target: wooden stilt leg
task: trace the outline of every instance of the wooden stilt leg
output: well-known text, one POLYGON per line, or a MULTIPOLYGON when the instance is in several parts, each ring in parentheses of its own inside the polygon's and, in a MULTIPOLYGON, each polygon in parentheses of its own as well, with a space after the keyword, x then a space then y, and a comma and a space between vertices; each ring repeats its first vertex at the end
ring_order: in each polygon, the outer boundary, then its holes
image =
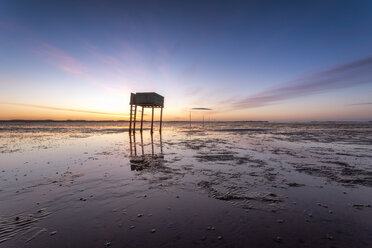
POLYGON ((153 131, 153 127, 154 113, 154 107, 152 107, 152 114, 151 127, 151 134, 153 131))
POLYGON ((135 130, 133 134, 133 138, 134 152, 135 156, 137 156, 136 143, 136 141, 135 130))
POLYGON ((151 131, 151 140, 152 152, 152 156, 154 156, 154 145, 153 138, 153 134, 151 131))
POLYGON ((141 126, 140 130, 142 133, 143 127, 143 118, 144 112, 144 108, 142 105, 141 119, 141 126))
POLYGON ((161 108, 160 119, 160 128, 159 130, 161 133, 162 129, 162 119, 163 107, 161 108))
POLYGON ((130 155, 132 158, 133 154, 133 149, 132 136, 130 132, 129 132, 130 146, 130 155))
POLYGON ((142 156, 144 156, 144 149, 143 140, 143 136, 142 129, 140 134, 141 136, 141 142, 142 156))
POLYGON ((163 149, 162 138, 162 134, 160 131, 160 147, 161 155, 163 155, 163 149))
POLYGON ((137 107, 135 104, 134 115, 134 121, 133 128, 133 132, 135 132, 136 126, 136 119, 137 107))

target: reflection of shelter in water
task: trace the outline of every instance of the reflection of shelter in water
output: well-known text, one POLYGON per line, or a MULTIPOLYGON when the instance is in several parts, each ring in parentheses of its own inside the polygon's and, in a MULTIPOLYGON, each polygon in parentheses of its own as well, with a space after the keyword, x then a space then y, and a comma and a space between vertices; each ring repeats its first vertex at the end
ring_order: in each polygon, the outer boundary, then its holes
POLYGON ((142 170, 145 168, 158 165, 162 163, 164 159, 163 151, 162 146, 162 135, 160 131, 159 135, 160 133, 159 139, 160 153, 156 153, 155 151, 154 144, 153 133, 150 133, 151 141, 151 153, 145 153, 145 146, 143 140, 143 134, 141 131, 140 136, 140 144, 141 152, 137 152, 136 133, 129 133, 130 139, 130 158, 131 170, 142 170))

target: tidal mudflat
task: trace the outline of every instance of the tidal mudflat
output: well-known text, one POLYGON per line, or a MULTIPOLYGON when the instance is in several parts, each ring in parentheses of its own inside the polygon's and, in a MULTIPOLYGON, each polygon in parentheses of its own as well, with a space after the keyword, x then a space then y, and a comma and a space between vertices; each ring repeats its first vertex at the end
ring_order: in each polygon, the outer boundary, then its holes
POLYGON ((130 136, 127 129, 127 123, 104 122, 60 122, 40 123, 2 122, 0 128, 0 247, 10 248, 15 247, 372 247, 372 123, 291 123, 237 122, 193 123, 191 129, 188 123, 164 123, 162 135, 156 130, 152 136, 149 130, 130 136))

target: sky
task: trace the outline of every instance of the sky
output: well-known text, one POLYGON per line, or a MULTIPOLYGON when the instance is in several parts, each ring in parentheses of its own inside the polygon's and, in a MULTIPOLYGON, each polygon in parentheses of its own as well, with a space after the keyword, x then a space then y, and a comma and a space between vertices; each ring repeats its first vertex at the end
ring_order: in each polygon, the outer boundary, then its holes
MULTIPOLYGON (((372 119, 372 1, 285 1, 106 1, 22 1, 2 0, 0 4, 0 120, 23 119, 128 120, 130 92, 157 92, 165 97, 164 120, 188 121, 190 110, 195 121, 204 117, 214 120, 257 120, 282 121, 339 120, 356 121, 372 119)), ((151 111, 145 110, 145 118, 149 119, 151 111)))

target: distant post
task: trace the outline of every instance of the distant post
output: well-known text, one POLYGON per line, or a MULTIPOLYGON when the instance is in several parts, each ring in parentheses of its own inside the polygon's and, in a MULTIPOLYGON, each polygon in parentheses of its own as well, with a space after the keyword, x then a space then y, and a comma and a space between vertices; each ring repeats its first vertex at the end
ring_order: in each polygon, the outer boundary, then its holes
POLYGON ((190 124, 189 122, 190 125, 190 129, 191 127, 191 112, 190 110, 189 116, 189 120, 190 124))
MULTIPOLYGON (((191 112, 194 111, 212 111, 212 109, 211 108, 199 107, 194 107, 196 108, 192 108, 190 111, 190 129, 191 127, 191 112)), ((202 119, 202 125, 204 129, 205 121, 204 114, 203 112, 202 119)))

